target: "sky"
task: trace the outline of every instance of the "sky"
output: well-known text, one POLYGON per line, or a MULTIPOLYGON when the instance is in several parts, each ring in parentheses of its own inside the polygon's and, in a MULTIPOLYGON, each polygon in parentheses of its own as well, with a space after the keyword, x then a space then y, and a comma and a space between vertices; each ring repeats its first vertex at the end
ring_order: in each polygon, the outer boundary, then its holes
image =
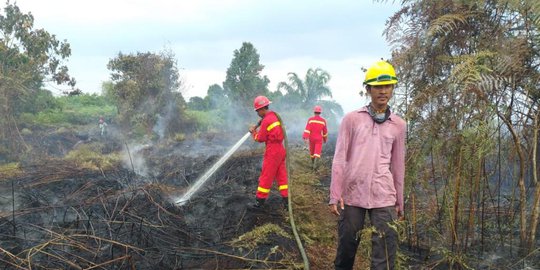
MULTIPOLYGON (((181 90, 186 100, 194 96, 204 97, 210 85, 223 83, 234 52, 241 47, 243 42, 252 42, 260 56, 260 63, 265 66, 262 73, 270 79, 270 91, 276 91, 278 82, 287 81, 287 74, 292 71, 303 78, 309 68, 322 68, 332 76, 328 84, 332 90, 334 100, 341 104, 346 113, 366 104, 367 100, 359 96, 365 74, 361 69, 382 58, 390 59, 390 47, 382 35, 387 19, 400 8, 393 1, 349 0, 329 1, 301 0, 137 0, 101 0, 85 1, 63 0, 17 0, 17 4, 23 12, 33 14, 36 28, 43 28, 61 40, 67 40, 73 51, 67 63, 70 73, 77 81, 76 87, 87 93, 101 93, 102 82, 110 80, 110 72, 107 68, 108 61, 117 56, 119 52, 126 54, 141 52, 159 53, 164 50, 172 51, 177 59, 183 86, 181 90)), ((49 84, 47 88, 58 94, 69 87, 49 84)))

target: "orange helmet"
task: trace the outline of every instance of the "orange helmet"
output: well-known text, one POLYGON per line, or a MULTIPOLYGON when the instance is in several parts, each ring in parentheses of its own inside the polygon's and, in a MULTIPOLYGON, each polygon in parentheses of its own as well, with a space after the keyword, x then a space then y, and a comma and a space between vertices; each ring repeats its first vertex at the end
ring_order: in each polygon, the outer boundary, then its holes
POLYGON ((272 103, 267 97, 263 96, 257 96, 254 100, 254 109, 255 111, 259 110, 259 109, 267 106, 272 103))
POLYGON ((317 113, 321 113, 322 111, 322 110, 321 106, 317 105, 316 105, 313 110, 313 111, 317 113))

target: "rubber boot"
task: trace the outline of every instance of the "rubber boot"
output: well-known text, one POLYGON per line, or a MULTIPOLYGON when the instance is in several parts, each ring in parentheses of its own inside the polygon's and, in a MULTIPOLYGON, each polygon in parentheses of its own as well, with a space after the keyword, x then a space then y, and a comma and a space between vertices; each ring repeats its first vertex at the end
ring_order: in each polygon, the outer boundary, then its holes
POLYGON ((288 211, 288 197, 282 197, 283 206, 285 211, 288 211))
POLYGON ((256 199, 255 203, 248 205, 251 207, 257 209, 261 209, 264 205, 266 200, 261 198, 256 198, 256 199))

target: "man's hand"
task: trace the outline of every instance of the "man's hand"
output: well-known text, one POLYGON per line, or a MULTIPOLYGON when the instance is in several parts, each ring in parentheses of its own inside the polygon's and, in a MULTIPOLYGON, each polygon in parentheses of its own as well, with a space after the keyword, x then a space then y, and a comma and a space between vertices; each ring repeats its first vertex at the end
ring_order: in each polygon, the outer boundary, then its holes
POLYGON ((257 127, 256 125, 251 125, 249 128, 249 132, 252 133, 254 133, 257 127))
POLYGON ((399 206, 397 206, 395 207, 397 215, 397 219, 398 221, 402 221, 405 220, 404 215, 404 213, 399 210, 399 206))
POLYGON ((335 215, 338 216, 340 216, 340 211, 344 210, 344 203, 342 197, 338 202, 340 209, 338 209, 338 205, 337 204, 333 204, 329 205, 330 212, 335 215))

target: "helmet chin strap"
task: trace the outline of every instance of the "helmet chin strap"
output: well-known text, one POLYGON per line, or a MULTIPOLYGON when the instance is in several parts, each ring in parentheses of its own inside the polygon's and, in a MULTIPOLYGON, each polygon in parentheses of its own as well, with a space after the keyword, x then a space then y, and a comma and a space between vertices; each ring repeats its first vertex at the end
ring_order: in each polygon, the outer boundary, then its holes
POLYGON ((379 113, 375 112, 375 111, 371 105, 372 104, 370 104, 366 106, 369 114, 376 123, 379 124, 383 123, 389 118, 391 111, 390 112, 390 108, 388 105, 384 113, 379 113))

